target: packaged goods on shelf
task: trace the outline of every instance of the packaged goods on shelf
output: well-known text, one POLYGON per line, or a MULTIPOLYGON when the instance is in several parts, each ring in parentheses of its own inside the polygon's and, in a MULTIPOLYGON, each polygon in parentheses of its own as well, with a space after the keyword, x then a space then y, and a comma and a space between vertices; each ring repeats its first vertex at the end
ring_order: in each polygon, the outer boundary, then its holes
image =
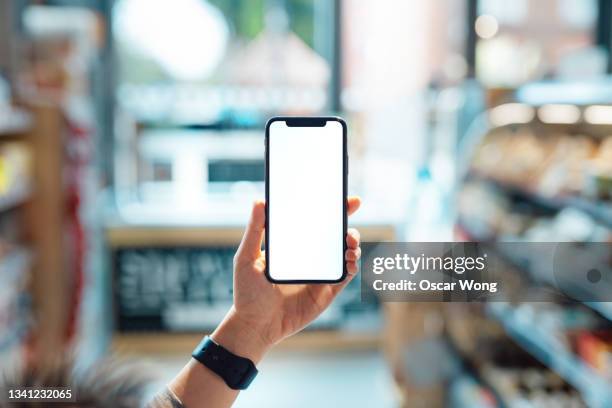
POLYGON ((481 335, 473 340, 473 349, 469 351, 462 350, 464 362, 480 385, 491 392, 497 403, 490 406, 525 406, 529 407, 552 406, 585 407, 586 405, 578 390, 557 373, 552 371, 548 367, 517 344, 513 340, 502 335, 481 335))
POLYGON ((472 165, 473 171, 504 183, 508 183, 548 197, 571 195, 610 199, 612 171, 612 136, 604 138, 545 131, 536 132, 527 126, 519 129, 500 129, 493 132, 486 138, 477 150, 472 165))
POLYGON ((29 152, 24 143, 18 142, 6 143, 0 145, 0 197, 14 191, 19 190, 23 185, 28 184, 30 163, 29 152))
POLYGON ((612 201, 612 136, 607 138, 602 142, 596 155, 590 162, 587 169, 587 176, 585 188, 585 192, 587 196, 604 200, 612 201))
POLYGON ((597 371, 602 376, 612 381, 612 330, 606 330, 604 331, 597 331, 591 332, 587 331, 578 333, 576 337, 576 347, 581 358, 597 371))
MULTIPOLYGON (((477 241, 486 241, 502 260, 504 278, 517 277, 517 285, 504 292, 509 302, 490 302, 485 305, 483 317, 498 322, 505 335, 501 338, 511 339, 523 355, 531 356, 535 363, 520 367, 504 365, 492 355, 480 355, 486 348, 478 346, 480 376, 510 406, 605 406, 612 406, 611 365, 612 346, 611 327, 612 313, 605 302, 578 297, 563 291, 555 293, 556 276, 544 270, 547 265, 538 261, 536 249, 519 254, 506 253, 503 241, 522 242, 567 243, 566 248, 584 248, 588 243, 612 242, 612 130, 602 126, 594 127, 586 123, 552 126, 535 120, 528 123, 512 124, 490 129, 482 129, 475 150, 469 150, 464 167, 467 171, 458 191, 457 232, 459 238, 477 241), (533 294, 537 295, 538 302, 526 302, 533 294)), ((512 350, 498 340, 494 348, 512 350)), ((595 299, 597 290, 587 293, 595 299)))
POLYGON ((11 354, 16 355, 15 350, 19 347, 29 325, 29 297, 27 293, 27 286, 30 270, 31 256, 28 250, 11 244, 4 244, 0 253, 0 368, 4 368, 11 354))
POLYGON ((518 240, 545 242, 568 241, 600 241, 609 239, 610 231, 584 212, 574 208, 552 209, 532 204, 519 197, 511 197, 502 189, 487 183, 474 182, 465 184, 459 194, 458 205, 459 221, 462 227, 468 229, 473 239, 518 240))

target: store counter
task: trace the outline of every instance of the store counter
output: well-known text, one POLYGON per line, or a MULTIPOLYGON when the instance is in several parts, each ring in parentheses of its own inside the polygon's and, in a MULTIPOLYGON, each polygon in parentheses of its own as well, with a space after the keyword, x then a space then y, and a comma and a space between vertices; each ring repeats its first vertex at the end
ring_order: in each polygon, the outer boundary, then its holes
MULTIPOLYGON (((113 349, 118 352, 136 352, 169 353, 189 351, 204 333, 212 330, 221 319, 231 304, 232 294, 232 260, 249 216, 250 205, 259 192, 210 194, 202 205, 178 207, 165 204, 123 203, 107 214, 105 234, 113 265, 113 293, 116 332, 113 338, 113 349)), ((375 347, 379 344, 382 324, 377 304, 361 304, 359 280, 354 280, 332 306, 303 333, 282 344, 288 348, 336 348, 375 347)), ((369 212, 365 210, 349 218, 349 225, 359 229, 363 241, 395 240, 403 225, 400 217, 375 211, 369 212)))

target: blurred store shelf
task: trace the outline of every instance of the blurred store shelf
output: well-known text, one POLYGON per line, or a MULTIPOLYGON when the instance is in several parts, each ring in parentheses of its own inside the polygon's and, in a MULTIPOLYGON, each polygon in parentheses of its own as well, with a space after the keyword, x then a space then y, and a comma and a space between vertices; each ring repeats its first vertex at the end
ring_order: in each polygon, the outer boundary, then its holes
POLYGON ((25 316, 29 316, 29 298, 25 289, 31 266, 32 256, 29 250, 24 248, 14 248, 0 258, 0 369, 11 367, 18 362, 22 345, 31 323, 25 316))
POLYGON ((6 110, 0 110, 0 138, 5 137, 11 137, 23 135, 32 127, 32 121, 30 115, 26 112, 19 109, 11 108, 6 110))
POLYGON ((3 194, 0 194, 0 212, 10 210, 22 204, 28 200, 31 195, 31 191, 30 187, 26 184, 18 184, 3 194))
MULTIPOLYGON (((475 321, 466 322, 465 319, 451 319, 447 325, 447 337, 454 352, 460 360, 462 367, 462 376, 469 377, 468 384, 471 384, 471 392, 474 392, 474 382, 478 384, 479 388, 487 390, 491 401, 491 406, 499 405, 504 406, 511 406, 511 398, 490 379, 487 374, 487 363, 485 355, 474 350, 477 343, 477 338, 475 338, 475 332, 469 328, 475 321)), ((468 404, 458 405, 461 406, 471 406, 468 404)), ((463 382, 460 376, 459 381, 463 382)))
POLYGON ((612 229, 612 204, 606 204, 578 196, 565 196, 551 197, 545 196, 534 191, 530 191, 518 185, 498 180, 494 177, 479 174, 476 172, 472 172, 468 175, 468 179, 477 179, 486 183, 490 183, 497 188, 504 190, 510 195, 517 196, 524 200, 534 204, 551 210, 558 211, 568 207, 577 209, 589 215, 599 222, 612 229))
MULTIPOLYGON (((536 269, 527 267, 524 259, 520 259, 514 254, 509 253, 500 242, 493 242, 488 246, 493 250, 503 259, 508 262, 519 272, 529 279, 549 284, 553 287, 557 287, 557 283, 551 275, 542 273, 536 269)), ((584 300, 585 293, 582 297, 576 300, 580 302, 595 311, 603 317, 612 322, 612 302, 602 301, 588 301, 584 300)), ((458 226, 466 237, 471 240, 477 242, 489 241, 488 237, 480 236, 473 232, 473 228, 470 227, 465 220, 459 221, 458 226)), ((517 237, 512 240, 518 240, 517 237)))
POLYGON ((612 322, 612 302, 584 302, 585 306, 586 305, 600 314, 612 322))
POLYGON ((468 375, 462 375, 462 376, 452 381, 449 387, 449 398, 452 407, 492 408, 497 406, 495 400, 490 395, 487 389, 482 386, 478 381, 468 375))
POLYGON ((500 321, 509 335, 535 357, 579 390, 589 405, 595 407, 606 407, 612 405, 612 387, 609 381, 598 374, 558 341, 551 333, 531 320, 522 317, 508 304, 499 302, 488 304, 488 312, 494 318, 500 321))
MULTIPOLYGON (((585 352, 584 338, 592 339, 597 345, 605 344, 612 320, 612 303, 608 302, 607 287, 603 281, 597 286, 589 279, 584 279, 581 258, 573 252, 567 254, 579 264, 565 260, 563 273, 543 258, 549 259, 538 245, 566 245, 577 252, 592 245, 608 245, 612 236, 612 200, 610 184, 611 121, 600 114, 612 112, 609 106, 611 83, 574 84, 551 81, 545 84, 529 85, 516 91, 515 98, 484 113, 485 121, 475 121, 463 150, 464 178, 460 187, 456 232, 460 239, 484 243, 502 262, 507 273, 519 282, 518 289, 505 294, 514 303, 490 302, 484 306, 486 320, 499 323, 505 334, 502 338, 511 338, 522 350, 542 363, 541 373, 556 374, 581 396, 587 406, 600 407, 612 406, 612 385, 606 367, 598 365, 599 358, 605 360, 606 352, 585 352), (532 295, 544 295, 545 301, 531 303, 517 300, 532 295), (586 97, 597 95, 595 101, 586 97), (516 249, 509 243, 518 243, 516 249)), ((504 373, 491 369, 491 359, 458 347, 459 352, 475 369, 475 375, 507 406, 541 406, 529 399, 517 401, 509 398, 504 386, 504 373)), ((489 325, 483 322, 474 332, 481 331, 489 325)), ((604 263, 602 275, 609 271, 609 263, 604 263)), ((459 336, 451 330, 450 337, 455 340, 459 336)), ((516 375, 512 387, 516 387, 516 375)))
POLYGON ((17 321, 9 327, 5 328, 0 336, 0 370, 8 372, 15 369, 21 365, 24 352, 23 344, 31 327, 30 322, 22 321, 17 321))
POLYGON ((25 279, 31 265, 32 256, 29 250, 24 248, 11 249, 9 253, 0 257, 0 275, 2 278, 3 287, 10 282, 21 279, 25 279))

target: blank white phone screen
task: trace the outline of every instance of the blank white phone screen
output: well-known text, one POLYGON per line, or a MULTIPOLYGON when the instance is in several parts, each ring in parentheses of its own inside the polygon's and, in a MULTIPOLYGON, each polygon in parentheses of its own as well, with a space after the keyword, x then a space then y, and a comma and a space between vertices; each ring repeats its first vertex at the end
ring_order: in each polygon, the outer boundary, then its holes
POLYGON ((344 268, 344 212, 343 128, 339 121, 327 120, 325 126, 311 127, 287 126, 286 121, 275 121, 270 124, 268 136, 268 216, 268 273, 272 279, 280 281, 303 280, 333 281, 341 279, 344 268))

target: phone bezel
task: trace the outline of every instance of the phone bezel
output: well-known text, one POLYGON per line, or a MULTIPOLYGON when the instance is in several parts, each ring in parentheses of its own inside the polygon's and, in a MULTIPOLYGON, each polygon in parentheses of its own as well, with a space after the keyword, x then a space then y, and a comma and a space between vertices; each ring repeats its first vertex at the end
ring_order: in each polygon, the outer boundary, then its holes
POLYGON ((330 284, 342 282, 347 277, 346 258, 347 242, 346 242, 348 218, 347 212, 348 208, 347 201, 348 158, 347 143, 347 126, 345 122, 342 118, 333 116, 307 117, 300 116, 296 117, 279 116, 270 118, 266 124, 265 131, 265 198, 266 202, 265 209, 265 245, 266 249, 265 254, 266 262, 265 275, 270 282, 277 284, 330 284), (279 280, 275 279, 270 275, 268 266, 270 249, 268 245, 269 241, 269 213, 270 209, 269 190, 269 150, 269 132, 271 124, 278 121, 283 121, 290 127, 322 127, 326 125, 328 121, 333 121, 338 122, 342 125, 343 141, 343 237, 342 270, 343 272, 340 278, 335 280, 312 280, 308 279, 286 280, 279 280))

